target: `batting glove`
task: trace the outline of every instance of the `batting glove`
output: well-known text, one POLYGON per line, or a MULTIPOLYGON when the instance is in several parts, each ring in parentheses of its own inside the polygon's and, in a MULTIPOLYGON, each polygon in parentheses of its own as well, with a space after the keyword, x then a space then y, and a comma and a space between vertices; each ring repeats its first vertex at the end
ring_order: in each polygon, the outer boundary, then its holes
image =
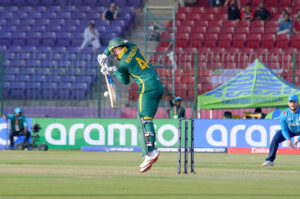
POLYGON ((100 71, 103 75, 112 74, 113 74, 113 71, 114 73, 117 69, 117 67, 113 66, 111 67, 102 67, 100 71))
POLYGON ((98 62, 101 67, 107 67, 108 63, 108 56, 104 54, 101 54, 97 56, 97 60, 98 62))

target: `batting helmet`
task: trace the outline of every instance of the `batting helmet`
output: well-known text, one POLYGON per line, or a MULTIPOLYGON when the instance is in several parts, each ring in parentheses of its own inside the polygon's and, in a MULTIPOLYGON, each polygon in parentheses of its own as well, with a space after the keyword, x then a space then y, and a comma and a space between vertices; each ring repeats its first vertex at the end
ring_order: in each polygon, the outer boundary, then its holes
POLYGON ((111 39, 108 46, 109 52, 111 52, 114 48, 125 45, 125 43, 126 43, 124 39, 116 37, 116 38, 111 39))

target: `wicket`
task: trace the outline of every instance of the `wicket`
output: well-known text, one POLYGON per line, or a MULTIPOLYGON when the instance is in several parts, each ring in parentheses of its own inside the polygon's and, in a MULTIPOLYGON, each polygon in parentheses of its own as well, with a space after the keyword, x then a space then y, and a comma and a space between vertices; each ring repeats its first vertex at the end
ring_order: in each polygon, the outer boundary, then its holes
POLYGON ((179 119, 178 128, 178 174, 182 173, 181 172, 181 161, 182 143, 181 136, 183 132, 184 140, 184 173, 187 174, 188 172, 188 153, 190 150, 191 157, 190 161, 191 167, 190 165, 191 170, 191 173, 195 173, 194 170, 194 120, 192 119, 181 118, 179 119), (190 138, 190 148, 188 145, 189 124, 189 121, 191 121, 190 138), (184 130, 182 133, 182 121, 184 121, 184 130))

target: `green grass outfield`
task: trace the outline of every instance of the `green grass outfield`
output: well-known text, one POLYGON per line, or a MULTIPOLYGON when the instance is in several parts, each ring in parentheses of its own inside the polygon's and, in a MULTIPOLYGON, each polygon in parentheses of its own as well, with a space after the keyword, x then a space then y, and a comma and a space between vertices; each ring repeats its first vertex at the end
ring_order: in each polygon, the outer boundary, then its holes
POLYGON ((71 199, 105 198, 109 199, 116 198, 135 198, 142 199, 170 198, 174 199, 179 198, 204 198, 208 199, 215 198, 221 199, 226 198, 265 198, 300 198, 299 184, 300 178, 300 157, 296 155, 278 155, 278 160, 274 168, 265 168, 260 166, 266 155, 234 154, 207 154, 199 153, 195 154, 195 166, 196 174, 177 175, 177 153, 162 153, 157 163, 146 174, 140 174, 138 166, 141 162, 140 153, 110 153, 70 151, 49 151, 45 152, 33 151, 0 151, 0 199, 18 199, 22 198, 43 199, 71 199))

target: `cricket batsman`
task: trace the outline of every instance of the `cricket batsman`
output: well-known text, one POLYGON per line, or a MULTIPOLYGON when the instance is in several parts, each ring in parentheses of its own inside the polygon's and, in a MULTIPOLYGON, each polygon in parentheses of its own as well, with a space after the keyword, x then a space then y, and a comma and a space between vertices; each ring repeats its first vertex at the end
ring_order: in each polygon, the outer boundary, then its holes
POLYGON ((102 74, 113 73, 118 78, 121 83, 126 84, 130 84, 130 77, 132 77, 139 86, 138 112, 137 115, 138 121, 141 127, 139 136, 141 141, 142 153, 143 161, 140 165, 140 172, 145 172, 151 168, 153 164, 157 161, 159 154, 155 147, 155 132, 153 123, 153 119, 156 113, 158 106, 163 94, 163 86, 154 68, 145 57, 143 53, 138 49, 136 45, 121 38, 115 38, 111 39, 103 54, 98 55, 97 59, 100 65, 102 74), (115 67, 109 66, 111 54, 117 61, 117 66, 115 67))
POLYGON ((269 155, 266 159, 266 161, 261 165, 264 166, 274 166, 274 161, 276 157, 276 154, 279 144, 284 141, 287 140, 290 148, 293 149, 298 145, 300 137, 300 111, 298 108, 299 104, 299 100, 297 95, 293 94, 289 96, 288 101, 288 108, 283 111, 280 116, 281 130, 278 131, 273 138, 270 146, 269 155), (291 138, 295 136, 299 136, 294 143, 294 145, 291 139, 291 138))

